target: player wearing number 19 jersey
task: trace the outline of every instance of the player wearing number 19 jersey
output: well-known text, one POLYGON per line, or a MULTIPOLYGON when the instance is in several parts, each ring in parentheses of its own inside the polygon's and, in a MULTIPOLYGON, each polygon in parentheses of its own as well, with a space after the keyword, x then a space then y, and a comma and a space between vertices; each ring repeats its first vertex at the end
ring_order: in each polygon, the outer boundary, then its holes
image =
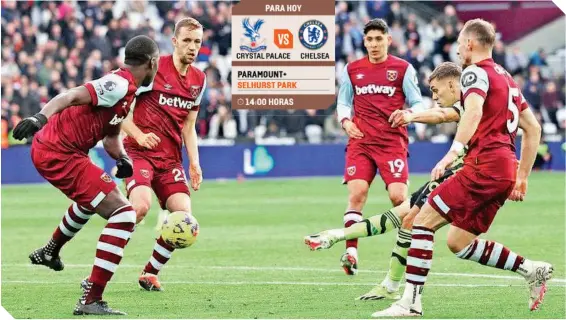
MULTIPOLYGON (((406 61, 388 54, 388 48, 392 41, 387 24, 381 19, 373 19, 364 26, 364 45, 368 52, 367 56, 346 65, 342 74, 337 104, 338 118, 349 137, 346 149, 344 179, 349 191, 349 202, 343 218, 345 228, 362 220, 362 210, 365 204, 370 186, 378 170, 385 184, 391 201, 394 206, 401 204, 407 198, 408 168, 408 136, 406 128, 392 128, 387 120, 395 110, 403 109, 406 101, 411 108, 422 104, 422 98, 417 83, 416 70, 406 61)), ((341 258, 341 263, 347 275, 356 275, 358 266, 357 240, 348 240, 346 244, 346 251, 341 258)))
MULTIPOLYGON (((411 240, 411 227, 415 216, 426 202, 431 192, 439 185, 452 177, 463 168, 464 152, 452 164, 441 177, 433 181, 429 181, 411 195, 409 199, 381 214, 370 217, 347 228, 327 230, 314 235, 305 237, 305 243, 313 250, 328 249, 338 242, 367 237, 378 236, 399 228, 396 241, 390 257, 389 271, 382 282, 356 299, 365 301, 385 299, 400 299, 399 288, 401 280, 405 272, 407 255, 411 240), (406 227, 401 229, 401 223, 406 227)), ((396 110, 389 119, 393 128, 404 127, 412 122, 435 124, 446 122, 458 122, 463 111, 460 102, 460 87, 461 67, 448 61, 439 65, 432 73, 429 78, 430 88, 433 94, 433 98, 439 107, 432 108, 417 112, 410 112, 406 110, 396 110)))
POLYGON ((465 24, 458 38, 458 53, 462 63, 465 67, 461 79, 463 113, 452 147, 446 156, 437 164, 432 173, 433 178, 443 173, 447 166, 467 144, 469 148, 463 168, 452 178, 438 186, 430 195, 428 201, 415 218, 413 225, 412 238, 407 260, 406 276, 407 284, 402 298, 388 309, 374 313, 373 317, 412 316, 423 314, 421 299, 425 282, 432 263, 435 231, 445 225, 451 223, 447 239, 447 246, 457 257, 500 269, 513 271, 523 276, 527 282, 529 290, 529 310, 538 310, 546 292, 546 282, 552 277, 553 267, 550 263, 528 260, 499 243, 477 238, 482 233, 487 232, 497 212, 507 199, 522 200, 526 193, 526 181, 535 159, 541 131, 540 125, 526 104, 516 84, 508 73, 491 59, 495 38, 495 31, 492 25, 482 19, 473 19, 465 24), (515 137, 520 122, 523 130, 521 162, 517 171, 517 159, 515 155, 515 137))
MULTIPOLYGON (((161 208, 171 212, 182 211, 191 213, 191 205, 189 188, 182 162, 182 146, 184 141, 189 158, 191 183, 194 190, 198 190, 202 177, 199 161, 195 124, 199 108, 206 86, 206 76, 202 71, 191 65, 198 54, 202 42, 203 27, 197 20, 190 18, 183 18, 176 23, 173 40, 174 51, 172 55, 161 57, 158 71, 150 92, 140 94, 133 113, 133 121, 128 119, 124 124, 124 129, 128 134, 124 144, 134 163, 134 175, 125 181, 129 199, 136 211, 138 224, 149 211, 152 199, 151 190, 155 192, 161 208)), ((170 258, 174 250, 173 246, 169 245, 160 237, 155 244, 153 252, 139 279, 140 287, 150 291, 158 291, 162 289, 157 277, 158 272, 170 258)))

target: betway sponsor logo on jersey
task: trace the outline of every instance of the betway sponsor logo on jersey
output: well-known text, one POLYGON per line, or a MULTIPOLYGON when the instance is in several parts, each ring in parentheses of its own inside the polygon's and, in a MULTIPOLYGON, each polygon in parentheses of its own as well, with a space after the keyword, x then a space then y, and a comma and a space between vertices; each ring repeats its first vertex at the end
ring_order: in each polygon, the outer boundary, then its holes
POLYGON ((188 100, 178 97, 167 97, 160 93, 158 102, 161 106, 162 105, 184 109, 190 109, 195 105, 193 101, 188 100))
POLYGON ((355 87, 355 91, 356 95, 377 94, 384 94, 390 97, 394 95, 396 88, 391 86, 383 86, 372 84, 371 84, 364 86, 360 87, 356 85, 355 87))

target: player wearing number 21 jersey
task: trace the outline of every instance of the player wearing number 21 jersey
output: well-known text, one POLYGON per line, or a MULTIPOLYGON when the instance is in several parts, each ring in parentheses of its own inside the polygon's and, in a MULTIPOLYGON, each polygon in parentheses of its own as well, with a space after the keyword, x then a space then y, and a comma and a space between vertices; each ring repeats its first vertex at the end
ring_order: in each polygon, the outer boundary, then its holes
MULTIPOLYGON (((202 180, 195 127, 200 104, 206 88, 206 76, 202 71, 192 65, 201 46, 203 34, 203 27, 197 20, 190 18, 183 18, 176 23, 173 40, 174 51, 172 55, 161 57, 157 74, 152 86, 139 96, 133 114, 133 119, 127 119, 123 126, 128 135, 124 143, 127 151, 134 163, 134 174, 125 181, 129 198, 136 212, 138 224, 150 209, 152 199, 151 190, 157 197, 161 208, 170 212, 182 211, 192 213, 189 187, 182 161, 183 142, 186 147, 190 165, 189 170, 192 189, 197 191, 202 180)), ((173 246, 168 244, 160 237, 155 243, 153 252, 139 278, 139 283, 142 288, 152 291, 161 291, 161 286, 156 275, 170 258, 174 250, 173 246)))
POLYGON ((473 19, 465 24, 458 38, 458 53, 464 69, 461 77, 462 103, 464 111, 451 149, 434 168, 431 175, 433 179, 443 174, 446 168, 467 145, 468 149, 463 168, 451 178, 439 185, 430 195, 427 202, 416 216, 413 224, 412 239, 407 258, 406 281, 403 297, 386 310, 374 313, 374 317, 408 316, 423 315, 422 294, 432 262, 435 232, 444 225, 451 223, 447 238, 448 248, 459 258, 496 268, 515 272, 524 277, 529 289, 529 309, 533 311, 539 308, 546 292, 546 282, 552 277, 553 267, 549 263, 527 259, 499 243, 477 238, 481 234, 487 232, 497 213, 507 199, 522 200, 526 193, 526 182, 535 159, 541 131, 540 125, 524 100, 517 85, 509 74, 491 58, 495 37, 495 30, 491 24, 481 19, 473 19), (518 170, 515 150, 515 139, 520 121, 523 130, 521 160, 518 170))
MULTIPOLYGON (((373 19, 364 26, 364 45, 368 51, 368 55, 345 66, 341 76, 340 87, 337 100, 337 108, 338 118, 349 137, 345 158, 344 181, 348 186, 349 200, 343 220, 345 228, 362 220, 362 211, 367 198, 369 189, 378 170, 388 192, 392 205, 397 206, 406 200, 408 191, 408 136, 406 128, 392 128, 387 120, 395 110, 403 109, 406 103, 411 107, 419 107, 422 103, 422 97, 418 88, 416 70, 406 61, 388 54, 388 48, 391 43, 391 36, 387 25, 383 19, 373 19)), ((347 275, 356 275, 358 260, 357 239, 346 241, 346 252, 340 257, 343 268, 347 275)))

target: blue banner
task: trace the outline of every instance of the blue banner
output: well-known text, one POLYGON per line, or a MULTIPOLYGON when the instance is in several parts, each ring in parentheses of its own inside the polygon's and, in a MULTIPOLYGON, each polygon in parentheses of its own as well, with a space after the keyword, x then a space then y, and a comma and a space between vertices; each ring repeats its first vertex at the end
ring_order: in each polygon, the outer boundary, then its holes
MULTIPOLYGON (((342 176, 344 169, 344 159, 345 145, 339 144, 276 146, 244 145, 230 146, 204 146, 199 148, 201 165, 205 179, 232 179, 242 176, 249 178, 264 177, 297 177, 320 176, 342 176)), ((30 150, 28 146, 16 146, 2 150, 2 184, 32 183, 45 182, 34 167, 30 157, 30 150)), ((411 173, 428 173, 447 151, 451 144, 439 144, 427 142, 418 142, 410 145, 409 169, 411 173)), ((91 149, 90 156, 95 164, 109 172, 114 168, 115 163, 102 148, 91 149)), ((561 143, 549 143, 549 147, 553 157, 551 169, 565 171, 565 155, 561 143)), ((185 167, 189 166, 185 158, 185 167)), ((520 144, 517 148, 519 154, 520 144)))

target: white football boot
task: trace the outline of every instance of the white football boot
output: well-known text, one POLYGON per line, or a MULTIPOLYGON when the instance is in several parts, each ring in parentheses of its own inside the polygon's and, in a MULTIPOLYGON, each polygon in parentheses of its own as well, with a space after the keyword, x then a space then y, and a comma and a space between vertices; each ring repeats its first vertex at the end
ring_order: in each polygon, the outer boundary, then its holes
POLYGON ((312 251, 331 248, 334 244, 342 240, 340 236, 341 233, 343 238, 343 231, 336 229, 331 230, 323 231, 317 234, 307 236, 304 238, 304 242, 310 249, 312 251))
POLYGON ((548 263, 540 261, 531 261, 530 272, 525 278, 527 282, 529 290, 529 298, 528 302, 530 311, 534 311, 538 310, 543 301, 544 298, 547 291, 547 281, 551 279, 553 274, 553 266, 548 263))
POLYGON ((405 300, 406 299, 402 299, 392 304, 389 308, 384 310, 375 312, 371 315, 373 318, 388 317, 400 317, 419 316, 423 315, 422 311, 422 307, 420 302, 411 304, 410 302, 405 300))

